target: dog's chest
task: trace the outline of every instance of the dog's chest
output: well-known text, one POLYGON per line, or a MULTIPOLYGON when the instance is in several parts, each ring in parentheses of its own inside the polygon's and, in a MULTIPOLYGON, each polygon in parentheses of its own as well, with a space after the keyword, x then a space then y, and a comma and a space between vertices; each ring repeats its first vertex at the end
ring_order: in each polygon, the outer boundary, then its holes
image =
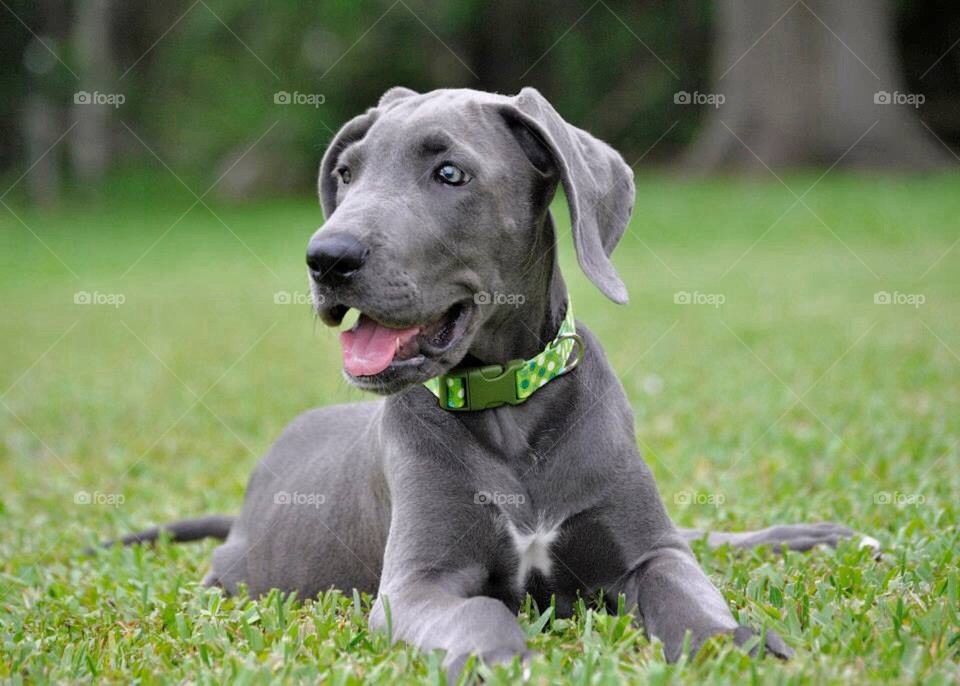
POLYGON ((564 518, 540 510, 527 520, 504 513, 500 514, 502 552, 499 577, 509 593, 519 600, 528 593, 544 608, 553 596, 556 600, 558 612, 572 605, 578 595, 585 596, 622 577, 625 571, 623 551, 614 531, 607 526, 596 512, 586 512, 564 518))
POLYGON ((560 523, 548 524, 541 519, 533 529, 523 529, 508 519, 505 527, 517 561, 513 582, 515 587, 518 591, 524 589, 531 573, 538 572, 547 579, 551 576, 553 561, 551 553, 551 547, 555 542, 560 532, 560 523))

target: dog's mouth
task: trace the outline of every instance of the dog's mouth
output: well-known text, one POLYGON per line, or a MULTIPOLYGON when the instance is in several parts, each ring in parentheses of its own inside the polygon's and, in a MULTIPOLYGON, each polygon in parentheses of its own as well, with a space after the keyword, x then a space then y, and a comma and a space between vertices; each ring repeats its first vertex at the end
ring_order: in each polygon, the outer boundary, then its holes
POLYGON ((366 313, 361 312, 354 326, 340 334, 344 369, 350 376, 359 379, 368 379, 382 375, 389 370, 419 366, 428 358, 437 358, 454 347, 463 337, 466 331, 471 309, 464 303, 456 303, 434 320, 426 323, 409 326, 393 326, 379 321, 366 313))

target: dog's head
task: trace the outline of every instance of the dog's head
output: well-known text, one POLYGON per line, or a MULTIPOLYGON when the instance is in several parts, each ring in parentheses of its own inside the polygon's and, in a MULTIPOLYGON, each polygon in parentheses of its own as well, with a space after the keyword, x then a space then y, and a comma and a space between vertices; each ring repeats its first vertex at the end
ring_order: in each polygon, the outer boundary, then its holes
POLYGON ((362 313, 353 329, 341 334, 345 373, 351 384, 386 394, 449 371, 462 360, 478 337, 502 327, 504 317, 522 315, 525 308, 544 307, 543 262, 553 269, 554 233, 545 231, 550 203, 560 182, 566 194, 578 261, 588 277, 613 301, 626 302, 626 290, 608 258, 626 227, 635 197, 631 169, 611 147, 564 121, 537 91, 528 87, 514 98, 469 90, 440 90, 422 94, 396 87, 385 94, 376 107, 346 123, 331 143, 320 166, 319 191, 327 221, 308 242, 307 261, 318 314, 327 325, 337 326, 351 307, 362 313))

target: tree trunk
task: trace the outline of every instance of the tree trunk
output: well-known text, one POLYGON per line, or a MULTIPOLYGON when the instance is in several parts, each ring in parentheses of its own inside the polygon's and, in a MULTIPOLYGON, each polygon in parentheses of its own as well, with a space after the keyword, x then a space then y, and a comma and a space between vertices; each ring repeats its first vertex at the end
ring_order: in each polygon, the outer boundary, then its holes
MULTIPOLYGON (((112 95, 115 102, 118 94, 114 92, 115 67, 110 39, 112 0, 83 0, 77 3, 77 13, 73 31, 73 41, 78 59, 78 70, 84 90, 91 92, 97 91, 112 95)), ((91 103, 75 103, 72 111, 78 124, 70 140, 71 157, 74 169, 79 179, 89 182, 99 180, 106 171, 111 159, 112 135, 112 117, 116 107, 112 105, 91 103)))
POLYGON ((893 12, 888 0, 723 0, 716 5, 716 41, 714 50, 712 93, 724 95, 723 105, 709 108, 707 123, 685 157, 688 166, 703 171, 723 170, 742 171, 770 168, 841 165, 862 168, 929 169, 946 165, 950 161, 946 151, 922 128, 913 99, 906 96, 893 37, 893 12))
POLYGON ((22 115, 20 126, 25 145, 26 157, 31 166, 24 179, 28 197, 35 205, 46 207, 55 205, 59 201, 61 187, 60 168, 60 156, 55 148, 58 139, 63 133, 62 111, 46 96, 39 94, 32 94, 27 96, 22 115))

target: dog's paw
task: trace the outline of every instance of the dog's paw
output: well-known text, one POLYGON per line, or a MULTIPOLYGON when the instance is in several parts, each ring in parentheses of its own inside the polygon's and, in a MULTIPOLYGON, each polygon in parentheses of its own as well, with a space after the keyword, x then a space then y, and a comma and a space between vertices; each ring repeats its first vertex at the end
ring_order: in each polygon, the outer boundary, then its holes
MULTIPOLYGON (((782 639, 777 633, 771 630, 767 630, 764 635, 763 647, 765 652, 771 654, 780 659, 786 660, 792 657, 794 652, 782 639)), ((734 641, 738 646, 749 647, 749 654, 753 657, 760 655, 759 633, 750 627, 740 625, 733 633, 734 641)))
POLYGON ((863 534, 859 535, 859 541, 858 548, 868 548, 871 552, 875 560, 879 560, 881 558, 883 551, 880 541, 870 536, 863 534))
POLYGON ((768 629, 764 635, 762 647, 760 640, 761 633, 750 627, 741 625, 734 629, 726 628, 722 629, 706 630, 699 633, 688 632, 689 645, 686 640, 678 642, 665 642, 663 647, 666 660, 671 663, 677 662, 689 648, 688 656, 692 657, 698 655, 702 649, 714 639, 722 637, 731 637, 735 645, 746 650, 751 657, 758 657, 762 655, 771 654, 781 659, 788 659, 793 656, 793 651, 776 632, 768 629))
MULTIPOLYGON (((528 650, 519 653, 510 649, 498 649, 476 654, 478 661, 489 667, 511 664, 515 658, 519 658, 521 663, 523 679, 525 681, 530 677, 530 663, 533 659, 534 653, 528 650)), ((468 660, 475 653, 465 653, 454 657, 448 661, 446 668, 448 684, 457 684, 468 660)))

